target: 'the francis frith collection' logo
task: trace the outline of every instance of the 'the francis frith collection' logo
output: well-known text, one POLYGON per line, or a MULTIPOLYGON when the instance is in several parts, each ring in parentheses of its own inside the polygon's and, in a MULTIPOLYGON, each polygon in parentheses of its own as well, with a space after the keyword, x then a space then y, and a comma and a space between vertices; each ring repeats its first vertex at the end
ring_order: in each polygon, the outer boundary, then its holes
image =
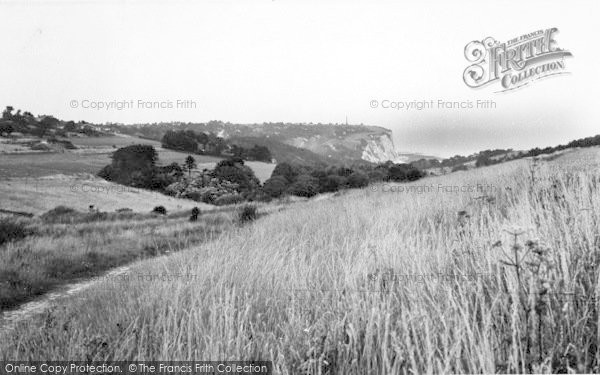
POLYGON ((569 51, 559 48, 555 39, 558 29, 553 27, 545 30, 539 30, 510 40, 504 43, 500 43, 490 36, 480 41, 473 41, 466 45, 464 52, 466 59, 473 64, 465 69, 463 76, 464 81, 469 87, 476 88, 482 87, 495 82, 499 82, 501 88, 498 92, 513 90, 524 86, 538 79, 567 73, 564 59, 573 55, 569 51))

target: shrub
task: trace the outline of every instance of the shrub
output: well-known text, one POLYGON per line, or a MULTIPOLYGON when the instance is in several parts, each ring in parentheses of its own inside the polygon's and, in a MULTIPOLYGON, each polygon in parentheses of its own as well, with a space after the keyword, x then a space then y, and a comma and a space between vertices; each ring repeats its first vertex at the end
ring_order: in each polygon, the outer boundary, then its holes
POLYGON ((101 169, 98 173, 98 177, 102 178, 109 181, 112 181, 116 179, 116 173, 117 173, 115 169, 112 165, 107 165, 101 169))
POLYGON ((0 219, 0 245, 10 241, 19 240, 25 238, 29 233, 24 223, 20 221, 16 221, 8 219, 0 219))
POLYGON ((156 206, 152 211, 152 213, 163 215, 166 215, 167 213, 167 211, 165 207, 163 206, 156 206))
POLYGON ((488 166, 494 164, 494 161, 487 155, 483 154, 478 157, 475 164, 477 166, 475 167, 479 167, 488 166))
POLYGON ((423 173, 419 169, 415 168, 410 165, 406 164, 393 164, 388 167, 388 174, 387 179, 389 180, 401 182, 404 181, 415 181, 423 177, 423 173))
POLYGON ((285 177, 288 182, 294 182, 298 174, 298 167, 294 165, 287 163, 283 162, 276 165, 272 173, 271 177, 277 176, 281 176, 285 177))
POLYGON ((369 182, 369 180, 368 176, 361 172, 353 172, 348 178, 348 183, 351 188, 362 188, 368 186, 369 182))
POLYGON ((99 221, 104 221, 108 219, 108 213, 106 212, 94 211, 96 212, 90 212, 84 215, 82 218, 78 219, 79 220, 87 223, 99 221))
POLYGON ((377 167, 368 172, 368 176, 371 181, 384 181, 388 178, 388 174, 387 169, 381 167, 377 167))
POLYGON ((244 199, 242 195, 238 194, 228 194, 218 197, 214 202, 214 204, 218 206, 234 204, 240 203, 245 200, 244 199))
POLYGON ((41 143, 39 143, 32 146, 31 145, 31 150, 42 151, 50 151, 51 149, 47 144, 41 143))
POLYGON ((424 173, 417 169, 413 168, 414 169, 409 170, 407 174, 407 177, 408 181, 414 181, 418 180, 424 176, 424 173))
POLYGON ((468 167, 466 165, 462 164, 460 165, 456 165, 458 166, 453 167, 451 171, 453 172, 460 171, 467 171, 468 169, 468 167))
POLYGON ((242 207, 241 208, 238 212, 238 221, 241 225, 242 224, 256 220, 258 217, 258 211, 256 206, 254 205, 247 204, 242 207))
POLYGON ((54 208, 41 215, 42 220, 47 223, 70 223, 74 221, 74 219, 80 215, 80 212, 72 208, 60 205, 54 208))
POLYGON ((194 207, 191 212, 190 221, 197 221, 199 216, 201 212, 199 208, 198 207, 194 207))
POLYGON ((307 175, 301 175, 297 177, 295 182, 289 187, 288 192, 293 195, 305 197, 312 197, 318 193, 318 180, 311 176, 307 175))
POLYGON ((264 192, 271 197, 275 198, 279 197, 284 193, 288 186, 289 182, 284 176, 280 175, 276 175, 265 181, 263 188, 264 192))
POLYGON ((325 177, 322 181, 320 188, 320 192, 334 192, 339 190, 345 188, 348 182, 348 179, 342 176, 336 174, 332 174, 325 177))

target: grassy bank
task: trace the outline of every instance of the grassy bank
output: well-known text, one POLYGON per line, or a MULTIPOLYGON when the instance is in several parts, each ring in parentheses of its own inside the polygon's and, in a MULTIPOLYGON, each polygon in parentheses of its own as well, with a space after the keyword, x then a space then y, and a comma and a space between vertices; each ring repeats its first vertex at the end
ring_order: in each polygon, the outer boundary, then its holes
MULTIPOLYGON (((46 216, 31 220, 22 219, 17 221, 27 234, 24 239, 8 242, 0 246, 0 310, 12 307, 63 284, 79 279, 93 276, 110 269, 133 261, 173 252, 213 239, 233 224, 233 212, 208 213, 202 216, 195 222, 188 222, 189 213, 167 217, 162 217, 145 214, 125 213, 91 214, 74 212, 61 215, 46 216)), ((6 230, 15 231, 9 226, 6 230)))
POLYGON ((188 274, 194 277, 163 279, 150 283, 106 281, 87 290, 85 301, 76 300, 18 328, 0 341, 0 353, 10 359, 131 360, 232 360, 255 359, 272 360, 277 373, 349 374, 543 372, 600 372, 599 330, 600 208, 600 183, 597 172, 598 153, 587 153, 585 158, 534 162, 523 160, 424 180, 392 190, 392 185, 377 185, 330 199, 298 204, 292 209, 274 213, 225 237, 167 257, 146 261, 130 271, 172 275, 188 274), (462 191, 465 186, 475 187, 476 191, 462 191))

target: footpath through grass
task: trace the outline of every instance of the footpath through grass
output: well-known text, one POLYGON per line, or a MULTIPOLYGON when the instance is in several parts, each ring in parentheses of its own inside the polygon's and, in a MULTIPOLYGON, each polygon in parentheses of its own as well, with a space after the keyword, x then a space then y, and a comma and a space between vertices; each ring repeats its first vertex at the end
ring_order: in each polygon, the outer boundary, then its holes
POLYGON ((209 241, 233 225, 234 213, 221 211, 202 215, 194 222, 190 222, 186 215, 167 216, 127 213, 120 214, 108 213, 95 213, 85 214, 66 210, 59 215, 44 215, 37 219, 3 220, 0 226, 0 232, 4 233, 0 242, 0 311, 11 308, 62 285, 98 275, 110 269, 137 260, 178 251, 205 241, 209 241))

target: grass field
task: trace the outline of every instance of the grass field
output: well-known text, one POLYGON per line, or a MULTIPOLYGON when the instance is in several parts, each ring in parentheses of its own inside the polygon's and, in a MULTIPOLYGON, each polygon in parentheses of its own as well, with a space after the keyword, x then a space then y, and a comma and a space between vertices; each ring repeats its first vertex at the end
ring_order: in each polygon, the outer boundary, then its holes
POLYGON ((136 144, 148 144, 159 148, 162 144, 158 141, 123 135, 124 136, 111 136, 89 137, 74 137, 66 138, 74 144, 75 146, 85 148, 85 147, 96 148, 113 148, 114 145, 118 148, 136 144))
POLYGON ((34 178, 5 178, 0 181, 0 209, 27 212, 37 215, 61 205, 70 207, 82 211, 87 211, 90 205, 102 211, 113 212, 118 209, 129 208, 136 212, 148 213, 156 206, 164 206, 168 212, 184 210, 189 210, 196 206, 203 210, 212 210, 214 206, 186 199, 178 199, 147 190, 128 187, 112 183, 88 174, 81 174, 77 175, 57 175, 34 178))
POLYGON ((422 180, 406 185, 379 184, 328 199, 297 204, 293 209, 274 213, 218 239, 166 257, 147 261, 132 268, 132 272, 166 275, 192 274, 193 278, 172 277, 151 283, 105 281, 85 291, 85 299, 75 299, 25 324, 0 339, 1 359, 140 360, 232 360, 255 359, 272 360, 277 374, 341 374, 555 372, 600 372, 599 324, 600 272, 600 203, 599 148, 582 150, 548 161, 521 160, 422 180))

